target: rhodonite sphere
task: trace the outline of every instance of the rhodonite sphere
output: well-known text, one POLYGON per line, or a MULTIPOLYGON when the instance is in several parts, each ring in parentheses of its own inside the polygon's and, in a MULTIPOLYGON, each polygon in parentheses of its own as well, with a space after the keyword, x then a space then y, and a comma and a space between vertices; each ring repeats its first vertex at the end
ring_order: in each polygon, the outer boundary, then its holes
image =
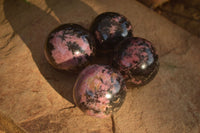
POLYGON ((137 37, 133 37, 126 39, 120 43, 116 49, 112 65, 117 69, 120 71, 127 83, 128 84, 134 86, 140 86, 144 85, 148 83, 154 78, 157 73, 159 69, 159 65, 158 56, 154 47, 151 42, 145 39, 137 37))
POLYGON ((47 42, 45 46, 45 54, 46 58, 51 65, 58 69, 70 71, 79 69, 87 65, 91 59, 91 58, 94 54, 94 39, 92 35, 85 29, 81 26, 76 24, 65 24, 60 26, 55 29, 48 35, 47 42))
POLYGON ((107 65, 95 65, 97 64, 86 67, 82 72, 81 72, 77 80, 73 90, 74 98, 74 100, 76 104, 82 111, 88 115, 102 118, 110 116, 113 113, 119 110, 123 103, 126 95, 126 88, 125 83, 121 74, 117 71, 107 65))
POLYGON ((132 28, 131 24, 127 19, 126 17, 120 14, 113 12, 106 12, 97 16, 93 23, 91 27, 91 31, 94 36, 95 36, 96 42, 97 52, 100 53, 107 53, 113 50, 114 47, 121 41, 125 38, 127 37, 131 37, 132 35, 132 28))

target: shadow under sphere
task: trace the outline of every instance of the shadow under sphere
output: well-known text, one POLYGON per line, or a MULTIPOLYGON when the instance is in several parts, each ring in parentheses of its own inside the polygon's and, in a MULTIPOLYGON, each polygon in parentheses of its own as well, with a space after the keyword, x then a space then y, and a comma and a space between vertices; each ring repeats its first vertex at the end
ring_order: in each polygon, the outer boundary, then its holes
MULTIPOLYGON (((15 33, 17 33, 28 47, 32 53, 32 56, 40 71, 45 78, 56 91, 66 99, 70 102, 74 104, 73 97, 73 86, 77 77, 77 74, 66 72, 60 71, 55 69, 50 65, 48 63, 45 58, 44 53, 44 47, 46 39, 49 33, 55 28, 60 25, 55 18, 48 14, 44 11, 30 3, 28 3, 23 0, 4 0, 4 9, 5 15, 7 19, 11 25, 15 33)), ((61 23, 73 23, 84 24, 83 26, 87 28, 87 26, 91 20, 93 19, 89 17, 97 15, 90 7, 78 0, 63 0, 51 0, 47 1, 47 2, 50 7, 60 20, 62 20, 61 23), (83 16, 86 14, 90 16, 83 16), (84 20, 81 16, 85 17, 84 20)))

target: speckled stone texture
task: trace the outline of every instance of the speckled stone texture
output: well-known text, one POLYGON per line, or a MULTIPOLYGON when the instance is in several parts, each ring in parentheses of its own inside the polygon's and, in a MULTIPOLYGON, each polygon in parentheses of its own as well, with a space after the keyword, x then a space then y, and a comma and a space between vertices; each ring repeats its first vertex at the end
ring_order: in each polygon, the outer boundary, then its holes
POLYGON ((111 68, 110 66, 106 65, 92 65, 87 67, 80 73, 80 74, 78 78, 74 87, 74 100, 78 107, 86 114, 91 116, 95 116, 101 118, 110 117, 113 113, 118 111, 122 105, 125 99, 126 93, 126 88, 124 80, 122 75, 117 71, 111 68))
POLYGON ((71 71, 74 70, 80 69, 87 65, 91 61, 91 57, 95 56, 94 55, 94 46, 95 44, 93 36, 85 29, 81 26, 76 24, 63 24, 55 29, 48 35, 47 42, 45 46, 45 55, 49 63, 53 66, 58 69, 71 71))
POLYGON ((199 99, 200 93, 200 86, 199 82, 200 76, 200 39, 190 34, 134 0, 68 0, 27 0, 31 3, 27 3, 23 0, 1 0, 0 3, 0 83, 0 111, 7 115, 28 132, 33 133, 47 133, 51 132, 76 133, 134 133, 164 133, 200 133, 200 103, 199 99), (72 89, 78 75, 56 71, 46 60, 44 54, 44 46, 46 38, 53 28, 65 23, 75 23, 83 25, 87 29, 96 16, 107 11, 119 12, 127 17, 133 25, 134 29, 134 36, 139 36, 147 39, 152 42, 157 50, 159 56, 160 66, 157 76, 149 84, 138 89, 129 88, 123 105, 117 113, 113 115, 113 120, 109 117, 104 119, 100 119, 83 114, 81 110, 77 108, 73 108, 73 97, 72 89))
POLYGON ((100 53, 107 53, 112 51, 117 44, 125 38, 127 37, 131 37, 132 35, 132 28, 131 24, 126 17, 118 13, 112 12, 104 12, 95 18, 95 19, 91 26, 91 31, 95 37, 96 41, 97 52, 100 53))
POLYGON ((145 39, 137 37, 132 37, 126 39, 121 42, 115 50, 114 60, 113 61, 113 66, 121 72, 128 84, 132 85, 134 87, 141 86, 146 84, 150 82, 156 75, 159 69, 159 65, 158 56, 156 51, 152 43, 145 39))

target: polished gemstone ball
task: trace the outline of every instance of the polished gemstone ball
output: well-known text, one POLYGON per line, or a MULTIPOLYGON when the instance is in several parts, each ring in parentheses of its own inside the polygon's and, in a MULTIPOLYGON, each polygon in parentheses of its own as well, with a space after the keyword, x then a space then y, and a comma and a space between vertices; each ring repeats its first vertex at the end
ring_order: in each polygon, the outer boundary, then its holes
POLYGON ((126 17, 120 14, 112 12, 105 12, 96 17, 91 27, 91 31, 93 35, 94 35, 96 40, 96 44, 97 52, 100 53, 107 53, 113 50, 114 47, 121 41, 125 38, 127 37, 131 37, 132 35, 132 28, 131 24, 127 19, 126 17))
POLYGON ((74 100, 76 104, 82 111, 88 115, 102 118, 110 116, 113 113, 119 110, 123 103, 126 95, 126 88, 125 83, 121 74, 117 71, 107 65, 93 65, 86 67, 80 74, 73 89, 74 95, 74 100))
POLYGON ((146 84, 152 80, 155 76, 157 73, 159 69, 159 65, 158 56, 155 49, 152 44, 152 43, 145 39, 136 37, 131 37, 121 42, 118 46, 115 51, 114 59, 112 65, 121 72, 128 84, 130 84, 133 86, 141 86, 146 84))
POLYGON ((60 26, 55 29, 48 35, 47 42, 45 46, 45 54, 46 58, 51 65, 58 69, 70 71, 79 69, 87 65, 94 54, 94 39, 92 35, 85 29, 79 25, 75 24, 65 24, 60 26))

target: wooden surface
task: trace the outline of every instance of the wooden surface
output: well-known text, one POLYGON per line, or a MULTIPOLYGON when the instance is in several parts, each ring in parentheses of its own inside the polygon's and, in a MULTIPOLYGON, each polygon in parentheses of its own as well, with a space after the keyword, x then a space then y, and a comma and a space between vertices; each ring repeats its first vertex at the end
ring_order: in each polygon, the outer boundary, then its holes
MULTIPOLYGON (((22 0, 1 0, 0 3, 0 111, 7 115, 15 121, 15 123, 30 133, 47 132, 82 133, 110 133, 110 132, 123 133, 200 133, 200 77, 200 39, 192 35, 158 15, 137 2, 133 0, 80 0, 55 0, 33 0, 28 3, 22 0), (118 12, 126 16, 131 22, 134 27, 134 36, 143 37, 153 42, 160 56, 160 69, 155 79, 150 83, 143 87, 137 88, 128 87, 128 91, 125 103, 119 111, 114 116, 113 121, 111 118, 103 119, 95 118, 84 115, 77 107, 73 108, 72 89, 77 76, 78 75, 70 73, 57 71, 50 66, 45 59, 43 51, 44 46, 48 33, 57 26, 64 23, 76 23, 80 24, 86 28, 90 26, 91 21, 99 14, 106 11, 111 11, 118 12)), ((1 129, 6 130, 7 126, 1 129)))

